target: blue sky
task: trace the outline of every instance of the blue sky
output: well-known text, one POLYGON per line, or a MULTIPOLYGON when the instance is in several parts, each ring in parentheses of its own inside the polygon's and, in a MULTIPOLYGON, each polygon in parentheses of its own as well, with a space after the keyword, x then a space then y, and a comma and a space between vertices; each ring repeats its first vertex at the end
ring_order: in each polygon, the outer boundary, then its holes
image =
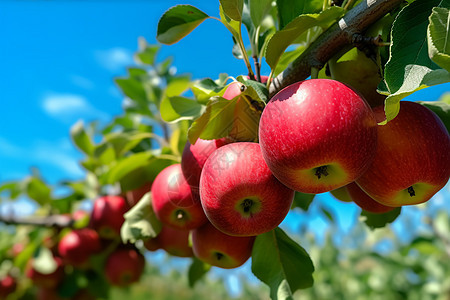
MULTIPOLYGON (((1 0, 0 5, 0 56, 2 60, 2 73, 0 82, 2 115, 0 119, 0 181, 21 179, 30 173, 30 167, 34 166, 39 168, 45 180, 53 184, 61 180, 82 178, 83 172, 77 162, 82 157, 71 143, 69 135, 70 128, 79 118, 88 122, 96 119, 106 122, 122 112, 122 95, 113 82, 114 77, 124 75, 127 67, 133 64, 132 54, 136 51, 138 37, 145 37, 149 43, 155 43, 156 28, 159 17, 171 6, 181 4, 180 0, 149 1, 75 1, 1 0)), ((231 55, 232 39, 225 27, 216 20, 206 20, 187 37, 174 45, 162 47, 160 57, 174 56, 174 63, 178 73, 191 73, 194 79, 206 77, 216 78, 222 72, 235 76, 246 73, 245 64, 231 55)), ((330 209, 337 218, 341 229, 348 230, 356 221, 358 210, 352 205, 340 203, 325 195, 319 195, 320 203, 330 209)), ((308 221, 307 227, 318 232, 327 228, 327 222, 314 203, 310 218, 302 219, 300 213, 289 215, 284 224, 287 229, 294 231, 308 221)), ((444 92, 450 90, 449 84, 421 91, 413 95, 409 100, 435 100, 444 92)), ((183 2, 192 4, 210 15, 218 16, 218 1, 191 1, 183 2)), ((448 198, 448 192, 441 194, 440 198, 448 198)), ((266 65, 262 71, 266 75, 269 71, 266 65)))

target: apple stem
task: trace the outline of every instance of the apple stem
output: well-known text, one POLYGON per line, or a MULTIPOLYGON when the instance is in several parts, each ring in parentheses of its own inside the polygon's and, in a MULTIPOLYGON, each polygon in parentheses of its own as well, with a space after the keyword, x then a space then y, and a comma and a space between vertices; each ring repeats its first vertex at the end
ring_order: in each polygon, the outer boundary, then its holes
POLYGON ((328 176, 329 174, 327 170, 327 166, 325 165, 326 166, 321 166, 317 168, 316 169, 315 175, 316 175, 319 180, 322 176, 328 176))
POLYGON ((416 195, 415 192, 415 191, 413 187, 414 186, 409 186, 407 190, 411 198, 412 197, 416 195))
POLYGON ((224 256, 222 253, 218 252, 216 252, 215 255, 216 255, 216 259, 220 261, 224 256))
POLYGON ((253 200, 249 199, 244 199, 244 200, 241 205, 243 206, 243 209, 245 213, 249 213, 250 209, 253 204, 253 200))

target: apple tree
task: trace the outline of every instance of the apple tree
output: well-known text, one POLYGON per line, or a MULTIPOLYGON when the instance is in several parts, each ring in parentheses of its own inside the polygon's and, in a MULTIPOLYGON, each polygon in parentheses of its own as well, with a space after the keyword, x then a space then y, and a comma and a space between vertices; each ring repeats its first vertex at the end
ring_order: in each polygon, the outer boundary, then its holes
MULTIPOLYGON (((350 0, 314 1, 220 0, 217 16, 210 16, 192 5, 179 5, 169 8, 159 19, 156 37, 161 44, 174 44, 207 22, 221 22, 229 31, 234 43, 232 54, 246 65, 246 74, 219 74, 213 78, 194 79, 188 74, 175 74, 170 57, 161 61, 157 55, 161 45, 150 45, 142 38, 135 56, 136 65, 128 68, 128 75, 114 80, 125 97, 123 113, 106 124, 76 122, 70 132, 73 143, 85 155, 80 162, 87 175, 80 181, 62 181, 54 186, 48 185, 36 169, 24 180, 0 184, 1 199, 11 201, 25 196, 40 205, 33 216, 3 215, 0 245, 0 299, 114 299, 130 293, 137 299, 149 297, 161 286, 167 286, 157 265, 147 266, 145 254, 158 251, 188 263, 185 276, 187 282, 180 289, 190 290, 195 300, 224 292, 223 286, 216 287, 206 275, 215 268, 234 269, 251 260, 251 272, 265 287, 245 285, 246 296, 276 299, 293 299, 299 296, 310 299, 371 297, 432 299, 450 294, 448 278, 450 255, 449 219, 447 213, 427 211, 428 234, 416 235, 410 245, 399 244, 396 234, 382 235, 402 213, 402 208, 427 202, 446 185, 450 176, 450 102, 447 97, 435 102, 410 102, 403 99, 416 91, 450 81, 449 0, 350 0), (337 246, 329 233, 323 246, 304 228, 295 234, 279 227, 289 214, 301 211, 306 215, 317 195, 328 192, 337 199, 361 208, 360 220, 351 236, 352 249, 337 246), (382 238, 388 238, 400 255, 392 254, 381 255, 373 249, 382 238), (343 254, 347 257, 347 263, 336 263, 343 254), (151 289, 139 288, 154 280, 151 289), (262 67, 269 67, 270 73, 262 75, 262 67), (89 211, 83 210, 87 202, 93 205, 89 211), (192 292, 200 284, 204 292, 192 292), (426 285, 431 278, 436 285, 426 285)), ((332 214, 322 207, 322 211, 336 227, 332 214)), ((180 286, 173 277, 172 286, 180 286)), ((181 291, 175 298, 183 299, 181 291)))

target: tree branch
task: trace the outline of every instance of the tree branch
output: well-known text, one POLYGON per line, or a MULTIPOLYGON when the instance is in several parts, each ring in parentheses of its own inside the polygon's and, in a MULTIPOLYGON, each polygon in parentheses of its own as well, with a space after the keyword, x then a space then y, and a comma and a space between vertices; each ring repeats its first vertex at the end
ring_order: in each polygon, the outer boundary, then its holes
POLYGON ((26 217, 21 217, 12 215, 6 216, 0 215, 0 222, 4 223, 8 225, 26 225, 46 227, 54 227, 61 228, 72 227, 75 221, 71 217, 63 215, 36 216, 26 217))
POLYGON ((312 67, 321 69, 331 57, 346 46, 351 44, 354 35, 363 33, 369 26, 401 4, 404 0, 365 0, 352 9, 341 19, 322 34, 294 61, 281 73, 272 82, 269 89, 270 98, 271 97, 286 86, 305 79, 310 75, 312 67))

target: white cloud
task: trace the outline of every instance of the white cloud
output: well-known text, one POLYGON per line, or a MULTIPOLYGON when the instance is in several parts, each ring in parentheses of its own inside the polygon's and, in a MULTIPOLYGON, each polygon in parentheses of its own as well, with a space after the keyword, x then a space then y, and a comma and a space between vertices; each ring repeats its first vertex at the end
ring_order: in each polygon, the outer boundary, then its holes
POLYGON ((81 177, 84 173, 84 172, 78 163, 79 156, 74 148, 68 138, 66 138, 56 141, 36 141, 30 146, 18 146, 5 139, 0 137, 0 156, 15 160, 19 160, 31 166, 33 165, 38 166, 45 164, 50 165, 59 169, 66 175, 76 177, 81 177))
POLYGON ((113 48, 106 50, 99 50, 95 52, 95 56, 99 64, 109 71, 117 71, 121 70, 125 67, 133 63, 133 57, 132 53, 128 50, 123 48, 115 47, 117 48, 113 48))
POLYGON ((77 120, 81 118, 89 117, 93 117, 97 119, 106 120, 108 119, 108 115, 105 113, 94 108, 83 96, 75 94, 64 94, 48 93, 44 98, 42 102, 42 107, 45 112, 49 115, 60 120, 68 123, 72 123, 77 120))
POLYGON ((87 90, 90 90, 94 88, 94 83, 90 80, 87 78, 77 75, 71 75, 70 77, 70 81, 76 86, 80 87, 87 90))

